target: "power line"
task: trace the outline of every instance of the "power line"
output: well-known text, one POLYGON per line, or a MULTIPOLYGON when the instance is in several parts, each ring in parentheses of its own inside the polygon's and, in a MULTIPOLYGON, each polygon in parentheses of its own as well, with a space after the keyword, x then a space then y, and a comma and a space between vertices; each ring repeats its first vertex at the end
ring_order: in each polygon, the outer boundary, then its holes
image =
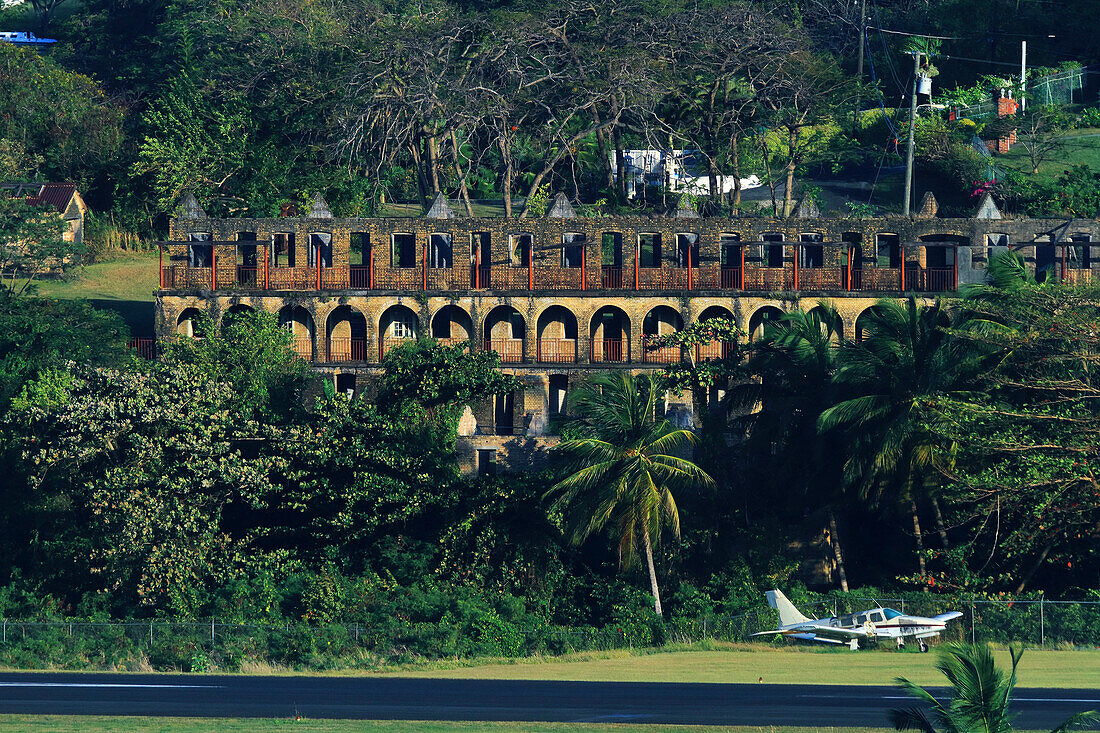
POLYGON ((880 27, 868 26, 868 28, 880 31, 882 33, 913 37, 917 37, 941 40, 959 40, 959 37, 954 37, 938 36, 926 34, 905 32, 886 29, 880 27))

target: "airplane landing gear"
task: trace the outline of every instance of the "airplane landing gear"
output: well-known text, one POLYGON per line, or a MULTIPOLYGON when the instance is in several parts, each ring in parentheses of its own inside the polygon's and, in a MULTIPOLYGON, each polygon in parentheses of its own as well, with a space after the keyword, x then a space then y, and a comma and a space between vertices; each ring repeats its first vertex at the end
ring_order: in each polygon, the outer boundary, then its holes
POLYGON ((905 648, 905 642, 904 637, 900 636, 896 638, 896 645, 899 650, 905 648))
POLYGON ((925 653, 929 651, 929 647, 927 643, 923 640, 918 640, 918 648, 921 653, 925 653))
POLYGON ((855 651, 859 649, 859 640, 855 638, 851 638, 849 642, 849 646, 850 650, 855 651))

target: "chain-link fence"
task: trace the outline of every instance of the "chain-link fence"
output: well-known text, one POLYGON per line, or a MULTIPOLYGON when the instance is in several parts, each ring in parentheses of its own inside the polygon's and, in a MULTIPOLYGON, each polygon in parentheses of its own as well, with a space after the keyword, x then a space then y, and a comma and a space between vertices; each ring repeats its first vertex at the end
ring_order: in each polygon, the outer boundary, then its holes
MULTIPOLYGON (((330 624, 240 624, 212 620, 191 622, 161 621, 0 621, 0 664, 24 668, 48 667, 180 670, 185 671, 236 670, 260 663, 302 669, 370 668, 425 659, 550 655, 705 641, 743 642, 754 632, 776 628, 779 619, 773 609, 759 608, 742 614, 661 620, 643 614, 602 628, 543 625, 527 628, 494 618, 472 623, 397 623, 383 627, 356 623, 330 624)), ((927 595, 893 598, 872 598, 842 594, 798 605, 809 616, 826 617, 883 606, 926 617, 957 609, 964 616, 949 623, 941 638, 947 641, 1021 642, 1036 647, 1100 645, 1100 601, 1051 601, 1043 599, 961 599, 927 595)), ((762 643, 782 643, 772 637, 764 637, 762 643)))
POLYGON ((1079 100, 1079 93, 1084 87, 1084 83, 1086 70, 1081 67, 1062 71, 1028 81, 1028 90, 1029 98, 1034 102, 1041 105, 1067 105, 1079 100))

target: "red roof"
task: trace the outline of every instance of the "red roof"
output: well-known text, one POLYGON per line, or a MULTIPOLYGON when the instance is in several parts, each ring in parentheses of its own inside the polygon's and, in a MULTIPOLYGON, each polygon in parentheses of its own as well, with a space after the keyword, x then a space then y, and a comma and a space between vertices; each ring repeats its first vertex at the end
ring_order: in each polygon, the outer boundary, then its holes
POLYGON ((48 205, 57 209, 60 213, 64 213, 76 191, 76 185, 72 183, 43 183, 37 195, 27 197, 26 202, 33 205, 48 205))

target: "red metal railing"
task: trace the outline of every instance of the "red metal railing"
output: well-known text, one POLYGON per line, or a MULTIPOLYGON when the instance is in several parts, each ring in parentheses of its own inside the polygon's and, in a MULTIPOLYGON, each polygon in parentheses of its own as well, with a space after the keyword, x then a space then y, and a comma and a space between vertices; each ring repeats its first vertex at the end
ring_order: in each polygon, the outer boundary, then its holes
POLYGON ((156 358, 157 344, 155 339, 146 338, 130 339, 127 345, 130 350, 140 357, 151 360, 156 358))
POLYGON ((569 268, 567 269, 545 270, 534 269, 535 287, 542 289, 581 289, 581 268, 569 268))
POLYGON ((185 289, 200 288, 209 289, 211 284, 211 271, 209 267, 203 268, 192 268, 186 265, 163 265, 162 270, 162 280, 164 289, 185 289))
POLYGON ((316 290, 316 268, 296 267, 293 268, 272 268, 269 272, 271 288, 279 290, 316 290))
POLYGON ((330 337, 328 345, 327 362, 366 361, 366 343, 364 339, 345 337, 330 337))
POLYGON ((602 266, 601 269, 601 284, 604 289, 622 289, 624 281, 623 267, 602 266))
POLYGON ((543 338, 538 341, 538 361, 548 363, 575 363, 577 359, 577 343, 576 339, 543 338))
POLYGON ((349 270, 347 266, 338 266, 340 267, 321 268, 321 285, 323 289, 347 289, 349 286, 349 270))
POLYGON ((845 283, 848 290, 855 291, 863 290, 863 268, 849 268, 845 265, 844 270, 845 283))
POLYGON ((484 350, 489 351, 495 351, 500 357, 503 363, 523 363, 523 339, 489 339, 484 342, 484 350))
POLYGON ((676 363, 682 360, 682 351, 681 347, 677 345, 671 346, 652 347, 652 343, 659 337, 652 335, 645 335, 643 338, 643 363, 654 363, 669 364, 676 363))
POLYGON ((687 268, 639 268, 638 275, 638 289, 676 290, 681 289, 686 289, 688 284, 687 268))
POLYGON ((723 289, 742 289, 743 285, 742 274, 743 272, 741 268, 736 268, 722 267, 720 275, 720 287, 723 289))
POLYGON ((451 347, 457 346, 464 343, 464 353, 469 353, 470 349, 469 342, 470 344, 469 338, 456 338, 446 337, 444 338, 436 338, 435 340, 441 345, 451 347))
POLYGON ((592 356, 591 360, 594 362, 615 362, 619 363, 627 361, 628 353, 626 347, 626 341, 623 339, 593 339, 592 344, 592 356))
POLYGON ((389 351, 396 347, 414 340, 412 337, 399 338, 391 337, 385 337, 381 339, 379 349, 379 359, 383 358, 389 351))
POLYGON ((368 289, 370 286, 370 268, 366 266, 349 266, 349 287, 355 289, 368 289))
POLYGON ((313 349, 312 338, 308 336, 294 338, 292 345, 292 349, 298 356, 307 361, 312 361, 313 355, 313 349))
POLYGON ((956 290, 955 273, 954 268, 925 268, 918 265, 907 265, 905 274, 906 290, 921 292, 940 292, 956 290))
POLYGON ((375 271, 375 289, 412 290, 423 290, 423 274, 420 267, 414 268, 389 268, 375 271))
POLYGON ((700 361, 722 359, 731 357, 735 349, 735 344, 729 342, 715 341, 695 345, 695 360, 700 361))
POLYGON ((497 289, 512 290, 528 290, 529 280, 529 271, 526 266, 518 267, 504 265, 502 266, 492 266, 490 275, 492 286, 497 289))
MULTIPOLYGON (((462 268, 429 268, 427 281, 429 290, 445 290, 466 289, 470 283, 465 282, 466 274, 462 268)), ((419 286, 423 288, 423 282, 419 286)))
POLYGON ((861 285, 860 290, 881 291, 896 291, 900 290, 900 270, 896 268, 864 268, 861 274, 861 285))

